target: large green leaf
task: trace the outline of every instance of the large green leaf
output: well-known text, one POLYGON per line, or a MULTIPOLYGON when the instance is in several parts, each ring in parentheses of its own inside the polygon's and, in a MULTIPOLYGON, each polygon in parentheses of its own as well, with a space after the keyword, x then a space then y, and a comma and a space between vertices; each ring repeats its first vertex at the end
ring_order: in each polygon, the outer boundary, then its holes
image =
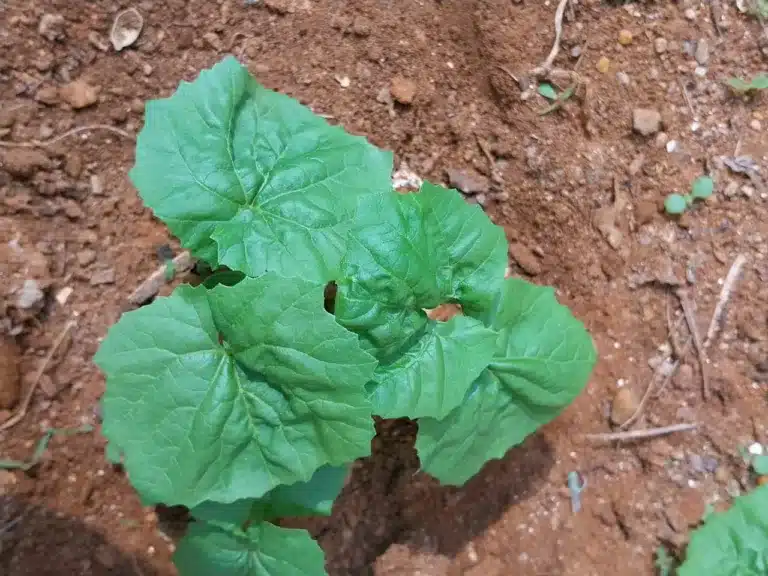
POLYGON ((305 530, 286 529, 264 522, 253 524, 244 530, 236 526, 210 522, 196 522, 191 524, 186 535, 180 542, 173 558, 180 576, 318 576, 326 574, 324 567, 324 554, 318 545, 305 530))
POLYGON ((347 466, 335 467, 325 466, 318 469, 309 481, 276 487, 260 499, 245 499, 227 504, 215 502, 205 502, 194 508, 191 512, 194 517, 202 520, 223 522, 240 525, 249 520, 269 520, 286 517, 294 517, 320 515, 327 516, 331 514, 333 503, 341 490, 349 471, 347 466))
POLYGON ((555 418, 585 387, 596 359, 595 347, 584 326, 574 318, 568 309, 557 302, 552 289, 537 286, 518 279, 508 279, 496 303, 485 316, 485 320, 499 333, 494 356, 490 365, 473 384, 460 406, 442 421, 430 418, 420 419, 416 445, 423 469, 447 484, 463 484, 489 460, 502 457, 509 448, 518 444, 539 427, 555 418))
POLYGON ((323 309, 324 285, 296 279, 287 279, 271 273, 258 278, 247 278, 231 288, 222 284, 210 290, 181 286, 171 296, 124 315, 109 333, 94 359, 107 376, 103 433, 121 449, 131 481, 146 501, 194 506, 204 501, 229 502, 244 498, 258 498, 279 485, 309 480, 317 468, 326 464, 340 465, 369 453, 373 430, 370 404, 363 389, 373 372, 376 360, 361 350, 356 337, 337 324, 323 309))
POLYGON ((693 532, 686 553, 686 559, 677 572, 679 576, 765 576, 768 572, 768 486, 762 486, 748 494, 735 499, 730 509, 725 512, 710 515, 703 526, 693 532))
POLYGON ((392 154, 373 147, 363 138, 350 135, 341 128, 334 127, 291 98, 262 88, 235 58, 230 55, 189 83, 183 81, 172 97, 147 103, 144 127, 137 140, 136 164, 129 174, 146 205, 178 236, 184 245, 212 264, 218 262, 254 277, 268 270, 321 282, 335 278, 345 246, 347 230, 359 198, 391 190, 392 154))
POLYGON ((468 315, 476 314, 489 306, 502 283, 507 261, 507 246, 503 231, 492 224, 480 207, 467 204, 459 193, 426 183, 416 194, 392 193, 365 198, 360 205, 346 255, 342 262, 342 278, 338 283, 335 313, 340 323, 360 336, 364 347, 378 359, 380 364, 369 386, 375 413, 385 417, 444 417, 461 402, 470 384, 491 359, 495 334, 476 319, 460 315, 445 323, 430 320, 423 310, 448 302, 459 302, 468 315))

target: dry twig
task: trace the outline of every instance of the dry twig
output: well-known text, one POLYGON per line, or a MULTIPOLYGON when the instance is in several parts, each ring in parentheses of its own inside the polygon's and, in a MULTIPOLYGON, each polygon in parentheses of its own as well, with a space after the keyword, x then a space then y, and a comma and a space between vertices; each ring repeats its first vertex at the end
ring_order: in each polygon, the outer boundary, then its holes
POLYGON ((69 332, 77 323, 73 320, 69 320, 57 337, 37 371, 33 380, 25 394, 19 407, 14 415, 0 425, 0 431, 6 430, 12 427, 22 420, 28 411, 29 405, 43 375, 55 353, 64 341, 69 332))
POLYGON ((692 430, 698 427, 698 423, 681 423, 664 427, 610 433, 590 434, 584 435, 585 439, 596 442, 601 441, 626 441, 651 438, 672 433, 692 430))
POLYGON ((121 136, 130 140, 135 140, 135 136, 121 129, 112 126, 101 124, 93 124, 74 128, 60 135, 45 141, 32 140, 25 142, 14 142, 0 141, 0 147, 15 148, 28 148, 47 147, 55 144, 67 138, 80 133, 89 131, 100 130, 107 131, 121 136))
POLYGON ((694 346, 696 349, 702 375, 702 391, 704 400, 709 399, 709 385, 706 352, 702 342, 695 313, 690 298, 684 289, 679 289, 675 292, 680 301, 683 312, 690 331, 694 346))
MULTIPOLYGON (((157 294, 162 286, 168 281, 166 277, 168 264, 163 264, 157 269, 138 287, 129 295, 128 300, 130 304, 137 306, 142 304, 157 294)), ((195 261, 188 251, 184 251, 173 258, 172 263, 174 274, 184 273, 190 270, 194 265, 195 261)))
POLYGON ((718 328, 721 323, 725 308, 730 298, 733 289, 739 277, 742 268, 746 262, 746 258, 743 254, 739 254, 734 261, 725 279, 718 302, 715 309, 707 331, 706 338, 703 344, 704 349, 708 348, 718 328))
POLYGON ((535 77, 540 77, 545 76, 550 72, 553 63, 559 52, 562 33, 562 24, 564 13, 568 0, 560 0, 555 15, 555 39, 550 52, 542 64, 531 72, 531 75, 535 77))

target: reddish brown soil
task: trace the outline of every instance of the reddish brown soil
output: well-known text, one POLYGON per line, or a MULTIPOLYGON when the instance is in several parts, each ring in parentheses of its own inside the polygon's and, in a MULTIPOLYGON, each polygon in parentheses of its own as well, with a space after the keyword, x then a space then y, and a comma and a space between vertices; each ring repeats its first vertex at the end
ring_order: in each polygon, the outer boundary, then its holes
MULTIPOLYGON (((145 26, 137 45, 123 51, 101 50, 115 13, 126 3, 0 0, 0 330, 18 343, 23 384, 27 386, 68 319, 77 323, 49 364, 23 421, 0 434, 0 458, 27 459, 44 428, 95 424, 104 381, 90 360, 106 330, 126 308, 126 296, 158 266, 157 247, 173 241, 142 205, 126 174, 133 157, 133 141, 106 131, 85 132, 45 148, 8 148, 5 144, 45 139, 86 124, 103 123, 133 134, 141 127, 144 100, 164 96, 230 51, 240 58, 263 84, 293 96, 349 129, 395 151, 397 162, 434 181, 444 181, 449 168, 493 176, 485 207, 513 243, 511 271, 553 286, 593 333, 601 359, 585 392, 559 418, 461 488, 442 488, 418 470, 409 423, 385 423, 372 457, 359 463, 331 518, 310 524, 327 554, 330 574, 562 575, 651 574, 657 546, 680 547, 708 503, 720 508, 751 483, 737 446, 766 438, 768 219, 765 187, 723 167, 717 157, 748 153, 766 172, 768 114, 763 97, 748 102, 728 95, 722 81, 730 75, 749 76, 765 68, 758 22, 720 0, 726 21, 715 31, 708 3, 615 3, 581 0, 566 11, 561 52, 555 66, 577 71, 589 83, 559 111, 539 116, 546 103, 536 94, 525 100, 511 74, 521 78, 544 59, 553 41, 555 3, 529 0, 356 0, 264 0, 248 6, 241 0, 140 0, 145 26), (639 279, 674 275, 688 285, 702 332, 706 330, 727 270, 740 252, 748 258, 721 333, 709 350, 710 400, 702 401, 700 369, 694 353, 661 396, 650 401, 640 427, 695 420, 699 430, 635 444, 593 446, 582 434, 609 430, 608 411, 620 382, 641 396, 652 373, 649 362, 668 341, 667 307, 678 302, 659 282, 636 285, 639 279), (717 182, 716 196, 675 222, 658 211, 665 194, 684 191, 708 168, 717 182), (97 103, 81 110, 70 109, 56 88, 79 78, 99 89, 97 103), (632 132, 632 109, 655 108, 662 114, 664 136, 643 137, 632 132), (622 235, 613 248, 597 228, 617 189, 620 200, 614 224, 622 235), (582 511, 572 514, 565 479, 575 469, 587 479, 582 511), (46 298, 28 311, 16 308, 21 285, 35 279, 46 298), (696 76, 692 50, 702 38, 709 42, 706 76, 696 76), (411 104, 386 104, 386 90, 397 76, 393 90, 413 97, 411 104), (63 15, 60 29, 38 31, 42 15, 63 15), (622 28, 634 35, 627 47, 617 43, 622 28), (653 42, 663 36, 668 51, 658 55, 653 42), (596 70, 601 56, 610 59, 607 73, 596 70), (678 150, 668 154, 664 138, 678 141, 678 150)), ((173 574, 170 558, 177 533, 140 504, 124 475, 106 463, 99 432, 54 438, 41 463, 30 471, 0 471, 0 572, 4 574, 173 574)), ((0 361, 10 375, 15 358, 0 361)))

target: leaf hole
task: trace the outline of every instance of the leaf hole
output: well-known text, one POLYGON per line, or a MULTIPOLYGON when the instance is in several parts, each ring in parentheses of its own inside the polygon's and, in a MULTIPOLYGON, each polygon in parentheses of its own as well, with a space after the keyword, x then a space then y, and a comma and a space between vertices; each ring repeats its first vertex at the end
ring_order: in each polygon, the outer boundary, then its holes
POLYGON ((337 293, 337 284, 332 281, 326 285, 324 293, 324 308, 328 313, 333 314, 335 313, 335 300, 337 293))

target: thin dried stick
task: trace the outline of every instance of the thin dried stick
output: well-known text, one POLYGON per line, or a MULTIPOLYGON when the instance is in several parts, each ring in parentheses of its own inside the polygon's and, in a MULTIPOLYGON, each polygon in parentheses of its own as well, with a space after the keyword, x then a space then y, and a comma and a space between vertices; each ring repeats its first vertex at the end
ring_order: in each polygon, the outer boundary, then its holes
MULTIPOLYGON (((618 430, 624 430, 636 422, 642 413, 649 399, 657 381, 665 364, 666 359, 656 368, 634 413, 624 422, 618 426, 618 430)), ((673 353, 677 358, 669 372, 666 376, 659 391, 656 396, 657 397, 670 380, 675 371, 679 365, 681 359, 678 353, 679 351, 676 345, 676 332, 682 322, 682 318, 678 320, 675 326, 672 325, 671 318, 669 314, 669 306, 667 306, 667 314, 668 328, 672 345, 673 353)))
POLYGON ((696 349, 702 374, 702 392, 704 400, 709 399, 709 385, 706 352, 704 348, 698 327, 698 324, 692 303, 686 291, 682 289, 677 289, 676 294, 680 301, 682 309, 692 337, 694 346, 696 349))
POLYGON ((545 76, 550 70, 555 59, 559 52, 562 33, 562 24, 564 13, 568 0, 560 0, 560 1, 555 14, 555 39, 553 45, 549 54, 541 65, 531 71, 531 75, 535 77, 545 76))
POLYGON ((43 141, 33 140, 26 142, 12 142, 0 141, 0 147, 17 148, 26 148, 47 147, 55 144, 67 138, 80 133, 88 131, 101 130, 107 131, 121 136, 130 140, 135 140, 135 136, 123 130, 112 126, 101 124, 93 124, 74 128, 60 135, 48 140, 43 141))
MULTIPOLYGON (((168 281, 166 277, 167 269, 167 263, 159 267, 138 287, 129 295, 128 300, 130 304, 138 306, 142 304, 157 294, 162 286, 168 281)), ((185 273, 193 267, 195 262, 191 255, 188 251, 184 251, 173 258, 172 263, 175 274, 180 273, 185 273)))
POLYGON ((743 254, 739 254, 734 261, 727 275, 722 288, 720 296, 708 328, 706 338, 703 345, 705 349, 710 345, 721 322, 725 308, 731 296, 732 291, 739 277, 742 268, 746 262, 746 258, 743 254))
POLYGON ((624 441, 640 439, 645 439, 673 433, 692 430, 698 427, 698 423, 681 423, 664 427, 610 433, 590 434, 585 435, 584 438, 591 441, 624 441))
POLYGON ((696 117, 696 113, 686 87, 684 83, 681 79, 678 79, 678 83, 680 87, 685 101, 693 119, 697 118, 696 117))
POLYGON ((69 332, 76 324, 75 320, 71 320, 66 323, 64 327, 57 337, 37 371, 34 378, 25 395, 15 415, 14 415, 0 425, 0 431, 6 430, 12 427, 22 420, 28 411, 29 405, 43 375, 55 353, 61 345, 69 332))

